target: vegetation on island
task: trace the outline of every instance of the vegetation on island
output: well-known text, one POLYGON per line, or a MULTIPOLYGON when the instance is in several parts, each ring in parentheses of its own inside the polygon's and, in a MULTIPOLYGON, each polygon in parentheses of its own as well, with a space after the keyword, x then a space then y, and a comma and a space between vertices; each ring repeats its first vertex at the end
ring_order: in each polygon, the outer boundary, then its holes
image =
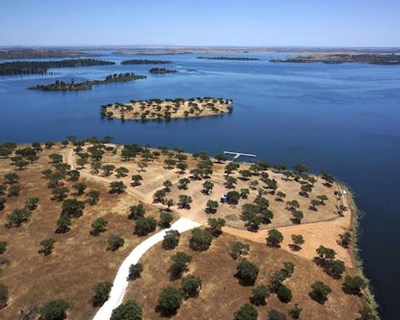
POLYGON ((93 56, 93 54, 90 54, 73 50, 66 50, 43 48, 25 48, 21 49, 10 49, 0 50, 0 59, 20 59, 43 58, 65 58, 69 57, 71 58, 89 56, 93 56))
POLYGON ((134 59, 130 60, 126 60, 121 62, 122 65, 135 65, 152 64, 169 64, 173 63, 172 61, 164 60, 157 60, 139 59, 134 59))
POLYGON ((47 74, 49 68, 55 68, 78 67, 86 66, 107 65, 111 65, 115 64, 114 62, 92 59, 67 59, 69 60, 51 61, 22 61, 8 62, 0 63, 0 76, 13 75, 43 74, 47 74))
POLYGON ((174 69, 158 68, 151 68, 149 71, 150 73, 155 74, 160 74, 173 73, 177 73, 178 71, 174 69))
POLYGON ((260 60, 259 58, 249 57, 228 57, 222 56, 216 57, 200 56, 196 58, 198 59, 215 60, 219 60, 236 61, 256 61, 260 60))
POLYGON ((127 104, 119 103, 109 104, 101 106, 100 114, 102 118, 112 119, 117 118, 123 121, 128 120, 156 120, 178 118, 188 118, 217 115, 231 112, 232 108, 232 100, 220 98, 209 97, 185 98, 166 99, 132 100, 127 104))
POLYGON ((400 64, 400 56, 396 54, 363 54, 328 54, 321 56, 315 56, 311 55, 307 56, 301 56, 291 57, 283 59, 273 59, 269 62, 299 63, 320 63, 331 64, 354 63, 372 64, 383 65, 396 65, 400 64))
POLYGON ((46 85, 37 85, 33 87, 27 88, 31 90, 50 91, 66 91, 87 90, 91 90, 93 85, 100 85, 109 83, 120 82, 124 82, 136 80, 140 79, 144 79, 147 77, 142 75, 137 75, 131 72, 126 73, 114 74, 107 75, 104 80, 92 80, 80 82, 76 82, 72 79, 70 83, 66 82, 57 80, 53 83, 46 85))

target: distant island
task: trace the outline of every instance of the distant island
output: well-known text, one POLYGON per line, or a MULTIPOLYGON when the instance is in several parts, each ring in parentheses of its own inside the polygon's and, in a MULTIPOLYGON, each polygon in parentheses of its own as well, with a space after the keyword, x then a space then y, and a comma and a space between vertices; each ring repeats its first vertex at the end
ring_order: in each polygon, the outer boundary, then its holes
POLYGON ((197 57, 197 59, 215 60, 220 60, 237 61, 256 61, 260 60, 259 58, 241 57, 226 57, 222 56, 218 57, 213 57, 199 56, 201 57, 197 57))
POLYGON ((119 74, 107 75, 104 80, 94 80, 75 83, 73 79, 70 83, 62 81, 58 81, 58 80, 51 84, 45 85, 37 85, 33 87, 26 88, 32 90, 49 91, 68 91, 87 90, 91 90, 93 85, 98 85, 116 82, 124 82, 141 79, 145 79, 147 77, 142 75, 137 75, 134 73, 121 73, 119 74))
POLYGON ((78 51, 64 50, 44 48, 27 48, 25 49, 10 49, 0 50, 0 59, 19 59, 42 58, 67 58, 67 57, 71 58, 93 56, 95 55, 78 51))
POLYGON ((177 73, 178 71, 173 69, 159 68, 151 68, 149 71, 150 73, 155 74, 160 74, 173 73, 177 73))
POLYGON ((206 97, 198 97, 196 98, 185 99, 181 98, 171 99, 160 100, 162 99, 138 100, 131 100, 128 104, 119 103, 109 104, 101 106, 101 116, 110 119, 117 118, 123 120, 156 120, 178 118, 189 118, 211 116, 227 113, 231 111, 232 100, 220 98, 206 97))
POLYGON ((173 63, 172 61, 162 60, 156 60, 138 59, 135 59, 131 60, 126 60, 121 62, 122 65, 135 65, 152 64, 169 64, 173 63))
POLYGON ((269 62, 299 63, 320 63, 331 64, 354 63, 372 64, 383 65, 395 65, 400 64, 400 55, 392 54, 316 54, 318 55, 299 56, 282 59, 273 59, 269 62))
POLYGON ((84 66, 109 65, 114 65, 114 62, 92 59, 67 59, 69 60, 51 61, 24 61, 6 62, 0 64, 0 76, 15 75, 42 74, 46 74, 49 68, 79 67, 84 66))

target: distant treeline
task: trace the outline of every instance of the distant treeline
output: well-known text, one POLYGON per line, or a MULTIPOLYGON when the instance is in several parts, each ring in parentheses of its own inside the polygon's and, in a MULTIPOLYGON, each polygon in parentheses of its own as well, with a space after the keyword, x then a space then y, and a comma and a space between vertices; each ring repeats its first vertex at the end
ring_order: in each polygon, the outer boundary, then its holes
POLYGON ((22 49, 14 49, 0 50, 0 59, 20 59, 43 58, 57 58, 78 57, 82 57, 93 56, 93 54, 89 54, 77 51, 61 50, 57 49, 37 48, 26 48, 22 49))
POLYGON ((134 65, 151 64, 171 64, 172 62, 173 61, 159 60, 154 60, 138 59, 135 59, 131 60, 126 60, 121 62, 122 65, 134 65))
POLYGON ((202 57, 197 57, 197 59, 217 60, 222 60, 239 61, 255 61, 260 60, 259 58, 241 57, 222 57, 224 56, 218 57, 210 57, 200 56, 202 57))
POLYGON ((85 66, 106 65, 111 65, 115 64, 114 62, 98 60, 94 59, 67 59, 69 60, 51 61, 21 61, 1 63, 0 66, 0 75, 4 76, 7 75, 16 75, 39 74, 46 74, 49 68, 77 67, 85 66))
POLYGON ((330 64, 353 63, 375 64, 380 65, 396 65, 400 64, 400 55, 392 54, 334 54, 330 54, 323 57, 315 56, 301 56, 291 57, 284 59, 274 59, 269 61, 272 62, 298 63, 321 63, 330 64))
POLYGON ((171 73, 175 73, 179 71, 173 69, 159 68, 151 68, 149 71, 150 73, 155 74, 160 74, 171 73))
POLYGON ((32 87, 27 88, 33 90, 48 91, 66 91, 87 90, 91 90, 93 85, 98 85, 115 82, 123 82, 146 78, 146 76, 141 75, 137 75, 134 73, 122 73, 116 74, 107 75, 104 80, 94 80, 75 83, 73 79, 71 82, 58 81, 58 80, 53 83, 46 85, 39 85, 32 87))

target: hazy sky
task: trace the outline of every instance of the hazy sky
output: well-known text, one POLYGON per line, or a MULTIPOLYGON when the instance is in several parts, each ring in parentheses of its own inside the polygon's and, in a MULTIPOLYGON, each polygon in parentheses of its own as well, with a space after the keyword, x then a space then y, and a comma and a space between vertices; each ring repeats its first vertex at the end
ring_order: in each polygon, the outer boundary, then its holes
POLYGON ((0 0, 0 45, 127 45, 131 44, 180 45, 230 45, 253 46, 400 46, 400 0, 216 0, 117 0, 70 0, 66 1, 52 0, 0 0))

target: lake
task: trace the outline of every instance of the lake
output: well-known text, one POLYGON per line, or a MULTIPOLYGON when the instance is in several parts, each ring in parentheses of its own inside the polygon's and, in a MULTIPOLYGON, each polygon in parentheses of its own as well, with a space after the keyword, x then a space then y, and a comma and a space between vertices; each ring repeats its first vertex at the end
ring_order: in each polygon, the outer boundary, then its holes
POLYGON ((79 137, 111 135, 117 143, 135 142, 155 146, 180 147, 188 151, 206 150, 212 155, 225 150, 257 154, 258 159, 274 163, 283 162, 289 165, 305 162, 315 173, 325 169, 352 187, 358 208, 365 213, 361 225, 360 248, 366 274, 371 281, 385 319, 400 319, 397 296, 400 285, 400 239, 397 235, 400 222, 400 202, 396 202, 400 172, 400 66, 384 66, 353 64, 332 65, 268 63, 270 58, 283 58, 283 54, 246 54, 250 57, 259 57, 261 61, 230 61, 198 60, 194 54, 143 56, 115 55, 103 51, 100 58, 118 62, 129 59, 158 59, 173 60, 175 65, 165 67, 179 69, 179 74, 149 75, 150 65, 124 65, 53 69, 54 75, 40 76, 16 76, 0 78, 0 141, 28 142, 65 139, 67 135, 74 134, 79 137), (207 118, 174 120, 167 122, 137 122, 100 119, 100 105, 116 102, 127 102, 132 99, 212 96, 234 99, 234 110, 232 114, 207 118), (76 81, 102 79, 109 73, 132 72, 149 76, 144 80, 95 86, 92 91, 64 92, 41 92, 24 89, 37 84, 47 84, 55 80, 76 81))

